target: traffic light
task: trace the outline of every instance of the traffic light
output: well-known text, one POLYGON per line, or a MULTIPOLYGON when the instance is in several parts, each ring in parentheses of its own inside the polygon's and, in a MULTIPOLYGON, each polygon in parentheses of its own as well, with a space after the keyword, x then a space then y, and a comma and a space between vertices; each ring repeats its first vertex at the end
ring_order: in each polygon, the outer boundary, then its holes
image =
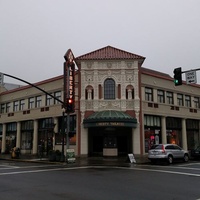
POLYGON ((175 86, 183 85, 182 84, 182 70, 180 66, 179 68, 175 68, 173 72, 174 72, 174 82, 175 86))
POLYGON ((74 99, 70 98, 68 98, 66 104, 66 112, 69 113, 73 113, 74 111, 74 99))

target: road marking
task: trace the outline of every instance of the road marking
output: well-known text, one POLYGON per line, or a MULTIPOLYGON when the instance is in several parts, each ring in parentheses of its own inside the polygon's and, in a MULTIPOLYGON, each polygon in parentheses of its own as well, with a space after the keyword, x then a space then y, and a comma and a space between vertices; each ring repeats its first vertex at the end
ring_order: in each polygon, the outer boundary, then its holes
MULTIPOLYGON (((152 167, 161 168, 166 168, 164 167, 175 169, 184 169, 188 170, 186 169, 191 170, 195 170, 199 171, 200 169, 200 168, 196 168, 186 167, 190 165, 185 165, 171 166, 159 166, 161 165, 157 166, 155 165, 152 167)), ((146 166, 147 167, 148 166, 149 168, 149 165, 139 165, 142 166, 146 166)))
POLYGON ((4 165, 0 165, 0 170, 10 169, 17 168, 24 169, 28 168, 26 169, 31 168, 37 168, 48 167, 57 166, 55 164, 53 165, 40 165, 36 166, 38 165, 30 166, 16 166, 4 165), (6 166, 9 168, 1 168, 1 166, 6 166))
POLYGON ((144 169, 140 168, 126 168, 132 170, 144 171, 159 172, 166 173, 175 174, 182 175, 193 176, 200 177, 200 174, 187 173, 181 172, 170 171, 164 170, 158 170, 150 169, 146 169, 142 168, 144 169))
POLYGON ((0 176, 7 175, 15 175, 20 174, 37 173, 43 172, 58 171, 74 170, 83 169, 92 169, 107 168, 120 169, 140 171, 148 171, 153 172, 166 173, 173 174, 184 175, 189 176, 200 177, 200 174, 189 173, 179 172, 163 170, 149 169, 135 168, 131 168, 111 166, 85 166, 81 167, 77 167, 61 168, 48 169, 34 170, 28 171, 10 172, 0 173, 0 176))
POLYGON ((7 169, 20 168, 18 166, 14 166, 10 165, 6 164, 8 165, 0 165, 0 167, 4 167, 2 168, 0 168, 0 170, 2 169, 5 170, 3 169, 7 169))
POLYGON ((200 163, 194 162, 195 163, 191 163, 180 165, 177 166, 185 166, 196 165, 200 165, 200 163))
POLYGON ((72 167, 70 168, 62 168, 46 169, 37 170, 25 171, 9 172, 0 173, 0 176, 7 175, 23 174, 30 173, 38 173, 42 172, 57 171, 72 170, 83 169, 88 168, 92 168, 90 167, 72 167))

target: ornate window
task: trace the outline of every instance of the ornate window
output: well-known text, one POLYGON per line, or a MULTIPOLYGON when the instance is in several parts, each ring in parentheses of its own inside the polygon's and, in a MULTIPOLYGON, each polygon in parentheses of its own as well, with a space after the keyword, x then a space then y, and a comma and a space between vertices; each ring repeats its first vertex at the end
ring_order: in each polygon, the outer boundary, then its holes
POLYGON ((113 79, 109 78, 105 80, 104 85, 104 99, 115 99, 115 81, 113 79))

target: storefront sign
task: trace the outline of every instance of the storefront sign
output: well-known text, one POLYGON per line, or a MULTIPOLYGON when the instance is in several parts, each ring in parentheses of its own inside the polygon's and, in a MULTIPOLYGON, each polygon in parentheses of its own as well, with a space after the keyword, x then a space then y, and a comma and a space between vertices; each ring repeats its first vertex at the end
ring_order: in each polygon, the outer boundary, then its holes
POLYGON ((135 158, 133 154, 128 154, 129 159, 131 163, 136 163, 136 162, 135 158))
POLYGON ((124 126, 124 123, 122 122, 100 122, 95 124, 97 125, 95 126, 124 126))
POLYGON ((66 154, 66 159, 68 160, 65 160, 69 163, 74 163, 76 159, 75 157, 75 153, 74 149, 67 149, 66 154))

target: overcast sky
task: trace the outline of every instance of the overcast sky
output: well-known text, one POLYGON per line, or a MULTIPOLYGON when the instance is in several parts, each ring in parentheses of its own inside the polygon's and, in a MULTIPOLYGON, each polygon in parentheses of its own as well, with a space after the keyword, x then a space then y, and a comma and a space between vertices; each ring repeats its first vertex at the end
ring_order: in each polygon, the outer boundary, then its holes
MULTIPOLYGON (((133 53, 146 57, 143 67, 167 73, 173 76, 173 69, 177 67, 182 67, 182 71, 200 68, 200 0, 93 0, 0 0, 0 72, 7 73, 33 83, 57 76, 63 74, 63 69, 64 55, 70 47, 76 57, 109 45, 133 53)), ((16 83, 14 79, 5 78, 5 82, 16 83)), ((200 82, 200 73, 197 72, 199 78, 198 82, 200 82)))

